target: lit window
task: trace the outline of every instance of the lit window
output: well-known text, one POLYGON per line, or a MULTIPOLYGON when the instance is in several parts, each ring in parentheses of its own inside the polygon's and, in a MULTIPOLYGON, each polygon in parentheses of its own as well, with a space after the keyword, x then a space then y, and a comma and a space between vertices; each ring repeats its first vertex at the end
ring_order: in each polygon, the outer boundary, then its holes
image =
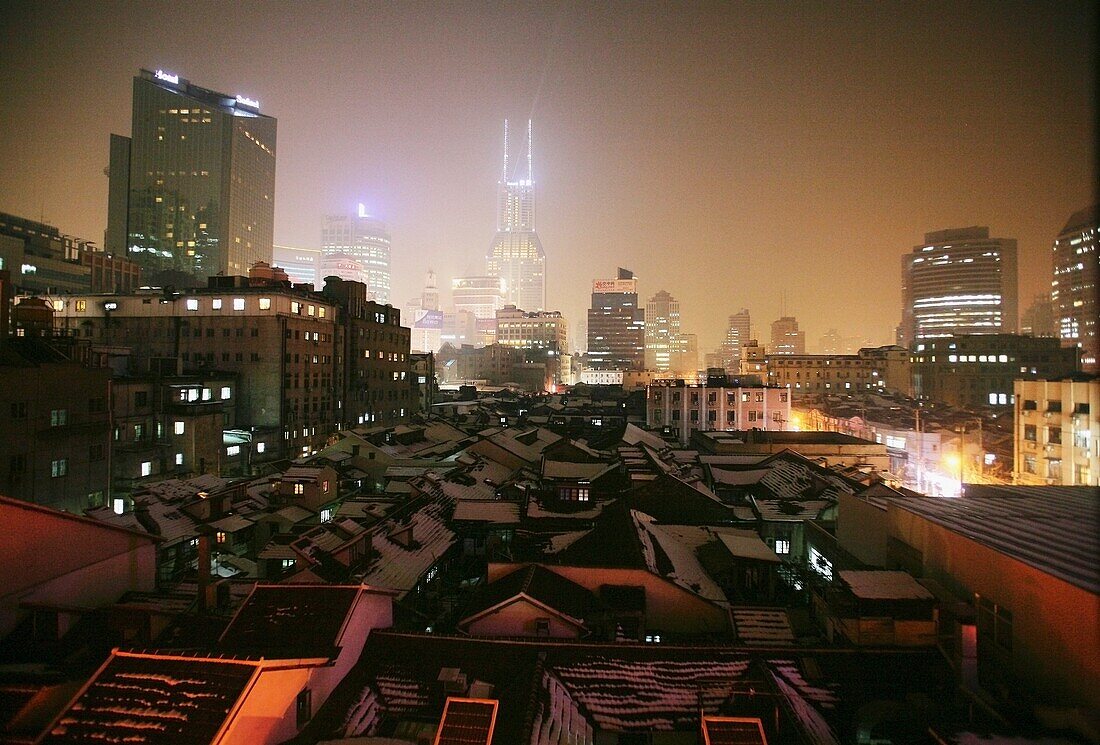
POLYGON ((259 298, 259 310, 269 310, 271 306, 271 298, 259 298))
POLYGON ((189 298, 185 300, 186 310, 191 311, 198 311, 199 307, 199 300, 196 298, 189 298))
POLYGON ((87 305, 87 300, 77 300, 75 303, 75 308, 77 312, 85 312, 87 305))
POLYGON ((227 534, 223 531, 218 531, 216 534, 216 542, 219 544, 224 544, 227 539, 227 534))
POLYGON ((245 310, 245 298, 233 298, 233 311, 241 311, 245 310))
POLYGON ((258 442, 256 445, 256 451, 257 453, 261 453, 265 452, 266 447, 264 442, 258 442))
POLYGON ((221 298, 215 298, 211 300, 212 309, 217 310, 221 310, 223 302, 221 298))
POLYGON ((175 454, 175 464, 178 466, 182 466, 184 461, 184 456, 182 452, 175 454))
POLYGON ((181 421, 176 421, 174 424, 174 433, 177 435, 183 435, 185 432, 185 422, 181 421))
POLYGON ((789 539, 777 539, 775 542, 775 553, 781 555, 786 555, 790 554, 790 543, 789 539))
POLYGON ((63 426, 67 424, 67 409, 55 409, 51 411, 50 427, 63 426))
POLYGON ((231 396, 231 388, 228 386, 223 386, 220 392, 220 396, 222 400, 228 400, 231 396))
POLYGON ((316 307, 313 305, 308 305, 307 308, 307 315, 312 316, 314 316, 316 312, 316 307))
POLYGON ((304 494, 304 484, 300 483, 295 483, 293 486, 293 493, 296 495, 300 495, 304 494))
POLYGON ((322 483, 322 492, 326 494, 329 490, 329 481, 325 479, 322 483))
POLYGON ((228 456, 234 456, 239 455, 240 451, 240 445, 233 445, 228 447, 227 447, 226 451, 228 456))
POLYGON ((151 475, 152 471, 152 461, 146 461, 141 463, 140 469, 141 473, 141 476, 146 477, 151 475))
POLYGON ((56 478, 65 476, 67 473, 67 459, 62 458, 62 459, 51 460, 51 477, 56 478))
POLYGON ((646 643, 661 643, 661 634, 652 633, 650 634, 646 634, 645 639, 646 643))
POLYGON ((301 314, 301 303, 292 300, 291 305, 291 312, 294 314, 301 314))
POLYGON ((319 306, 318 314, 320 318, 325 318, 326 316, 326 308, 322 306, 320 308, 319 306))
POLYGON ((325 523, 330 521, 334 518, 335 509, 331 507, 320 510, 320 522, 325 523))

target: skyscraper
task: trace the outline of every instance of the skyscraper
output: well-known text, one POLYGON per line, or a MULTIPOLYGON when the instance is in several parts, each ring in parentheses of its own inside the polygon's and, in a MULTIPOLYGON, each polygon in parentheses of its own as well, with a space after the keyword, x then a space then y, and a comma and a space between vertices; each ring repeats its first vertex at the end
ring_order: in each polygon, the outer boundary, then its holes
POLYGON ((645 369, 666 373, 670 371, 673 342, 680 335, 680 303, 665 290, 661 290, 648 301, 645 308, 645 369))
POLYGON ((726 336, 719 351, 723 368, 734 375, 739 374, 742 346, 748 342, 751 337, 751 323, 750 314, 747 309, 743 308, 739 312, 729 316, 726 336))
POLYGON ((494 343, 496 332, 496 312, 505 305, 504 299, 505 291, 503 278, 494 276, 471 276, 452 279, 452 299, 456 314, 465 311, 474 316, 477 335, 476 344, 481 345, 494 343))
POLYGON ((328 275, 338 276, 346 280, 363 282, 367 287, 368 299, 384 304, 390 302, 391 266, 391 240, 383 222, 369 216, 363 204, 359 204, 357 213, 325 215, 322 233, 321 279, 328 275))
POLYGON ((771 323, 771 342, 767 352, 772 355, 802 355, 806 353, 805 338, 805 332, 800 330, 796 318, 792 316, 784 316, 771 323))
POLYGON ((990 238, 988 227, 968 227, 927 233, 923 244, 917 246, 902 259, 903 318, 899 331, 899 344, 911 348, 922 339, 953 335, 1013 333, 1017 330, 1017 243, 1015 239, 990 238))
POLYGON ((1100 231, 1100 205, 1095 205, 1072 214, 1053 244, 1053 274, 1051 298, 1059 336, 1064 346, 1076 346, 1080 348, 1082 370, 1097 373, 1100 356, 1100 340, 1097 335, 1097 294, 1100 290, 1100 249, 1097 238, 1100 231))
POLYGON ((505 280, 505 302, 530 311, 537 311, 546 309, 545 282, 545 253, 535 228, 535 201, 532 162, 532 122, 528 120, 527 137, 527 172, 525 178, 516 178, 510 169, 508 153, 508 124, 505 120, 504 163, 499 183, 497 231, 487 255, 487 274, 505 280))
POLYGON ((590 308, 587 313, 588 325, 588 368, 598 370, 643 370, 645 359, 645 331, 644 310, 638 307, 637 280, 630 271, 619 267, 616 280, 594 280, 590 308))
POLYGON ((120 254, 124 251, 143 267, 147 281, 154 283, 196 284, 213 274, 245 274, 254 262, 272 260, 276 141, 276 119, 260 113, 259 103, 245 96, 225 94, 196 86, 177 75, 143 69, 133 81, 132 137, 112 135, 111 148, 107 250, 120 254))

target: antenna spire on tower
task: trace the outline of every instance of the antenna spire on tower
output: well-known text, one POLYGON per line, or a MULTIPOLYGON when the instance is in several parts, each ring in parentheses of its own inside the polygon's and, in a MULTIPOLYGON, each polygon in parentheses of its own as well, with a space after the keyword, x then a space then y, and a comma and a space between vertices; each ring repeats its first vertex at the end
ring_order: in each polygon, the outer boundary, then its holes
POLYGON ((532 120, 528 119, 528 130, 527 134, 528 140, 528 151, 527 155, 528 175, 528 182, 533 184, 532 157, 532 120))
POLYGON ((504 154, 502 175, 501 182, 506 184, 508 180, 508 120, 504 119, 504 154))

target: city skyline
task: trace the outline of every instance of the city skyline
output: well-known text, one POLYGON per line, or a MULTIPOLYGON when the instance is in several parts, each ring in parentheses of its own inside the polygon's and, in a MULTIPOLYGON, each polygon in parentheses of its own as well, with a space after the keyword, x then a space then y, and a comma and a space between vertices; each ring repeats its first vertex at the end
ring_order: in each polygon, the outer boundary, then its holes
POLYGON ((482 273, 486 238, 492 235, 502 118, 539 121, 540 234, 553 251, 547 306, 582 321, 590 282, 625 264, 636 270, 643 296, 665 288, 682 301, 684 328, 698 333, 702 351, 718 346, 729 314, 744 306, 764 322, 780 316, 780 291, 813 340, 831 328, 883 344, 891 340, 902 293, 895 278, 865 288, 858 266, 893 266, 924 232, 980 224, 1019 242, 1021 298, 1050 290, 1050 245, 1070 214, 1094 202, 1095 5, 1051 4, 876 6, 859 13, 843 6, 644 6, 629 13, 608 8, 521 6, 473 13, 427 6, 378 7, 364 36, 354 25, 355 14, 324 6, 287 10, 273 27, 260 9, 207 6, 203 21, 247 41, 226 58, 213 39, 192 33, 191 9, 72 4, 6 7, 1 90, 11 113, 0 126, 0 148, 14 167, 0 177, 0 209, 55 224, 64 232, 101 242, 107 219, 108 133, 128 131, 130 80, 138 68, 160 69, 255 99, 280 122, 274 241, 315 248, 317 219, 365 200, 403 247, 394 260, 393 299, 414 295, 428 266, 444 279, 482 273), (322 58, 302 28, 304 13, 338 29, 322 58), (714 288, 714 268, 733 255, 746 266, 714 288), (357 60, 329 79, 316 75, 330 54, 357 60), (44 33, 59 43, 47 59, 28 52, 44 33), (28 141, 17 134, 34 129, 45 136, 28 141), (348 98, 351 89, 368 91, 362 102, 348 98), (72 113, 96 110, 90 122, 72 113))

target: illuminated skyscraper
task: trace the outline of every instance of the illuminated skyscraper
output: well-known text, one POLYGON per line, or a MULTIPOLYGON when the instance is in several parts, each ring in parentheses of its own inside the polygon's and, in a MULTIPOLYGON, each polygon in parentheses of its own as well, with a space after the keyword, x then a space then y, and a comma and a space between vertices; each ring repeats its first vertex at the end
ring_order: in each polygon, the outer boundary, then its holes
POLYGON ((510 170, 508 152, 508 124, 505 120, 504 163, 499 184, 497 232, 487 255, 487 274, 505 280, 505 302, 533 312, 545 309, 545 253, 535 229, 535 202, 532 162, 532 125, 529 119, 527 131, 527 172, 525 178, 516 178, 510 170))
POLYGON ((743 307, 738 313, 729 316, 726 336, 719 350, 721 361, 721 366, 733 374, 738 374, 740 370, 740 364, 742 357, 742 348, 751 338, 751 320, 749 311, 743 307))
POLYGON ((120 255, 123 251, 143 267, 148 282, 184 284, 220 273, 244 275, 256 261, 272 261, 276 141, 276 119, 261 114, 258 102, 242 95, 229 95, 192 85, 188 80, 167 72, 142 70, 133 82, 132 137, 112 135, 111 146, 107 250, 120 255))
POLYGON ((631 271, 620 268, 615 280, 594 280, 591 298, 591 306, 587 313, 588 325, 588 368, 595 370, 640 370, 644 368, 645 358, 645 311, 638 307, 637 280, 631 271))
POLYGON ((1015 239, 990 238, 987 226, 937 231, 925 234, 925 241, 903 257, 903 317, 899 332, 899 344, 913 350, 922 339, 956 335, 1014 333, 1017 329, 1017 243, 1015 239))
POLYGON ((1097 335, 1097 297, 1100 287, 1100 246, 1097 239, 1100 232, 1100 206, 1095 205, 1072 214, 1053 245, 1053 273, 1051 297, 1055 320, 1063 346, 1076 346, 1080 349, 1082 369, 1088 372, 1098 372, 1100 353, 1100 339, 1097 335))
POLYGON ((772 355, 802 355, 806 353, 805 340, 805 332, 800 330, 797 320, 792 316, 783 316, 771 324, 771 343, 768 348, 768 353, 772 355))
POLYGON ((670 372, 673 342, 680 334, 680 303, 666 291, 661 290, 647 302, 645 309, 645 369, 665 373, 670 372))
POLYGON ((322 231, 322 242, 321 279, 331 274, 346 280, 363 282, 367 287, 368 299, 384 304, 390 302, 391 266, 391 240, 384 223, 369 216, 361 203, 356 214, 326 215, 322 231))

